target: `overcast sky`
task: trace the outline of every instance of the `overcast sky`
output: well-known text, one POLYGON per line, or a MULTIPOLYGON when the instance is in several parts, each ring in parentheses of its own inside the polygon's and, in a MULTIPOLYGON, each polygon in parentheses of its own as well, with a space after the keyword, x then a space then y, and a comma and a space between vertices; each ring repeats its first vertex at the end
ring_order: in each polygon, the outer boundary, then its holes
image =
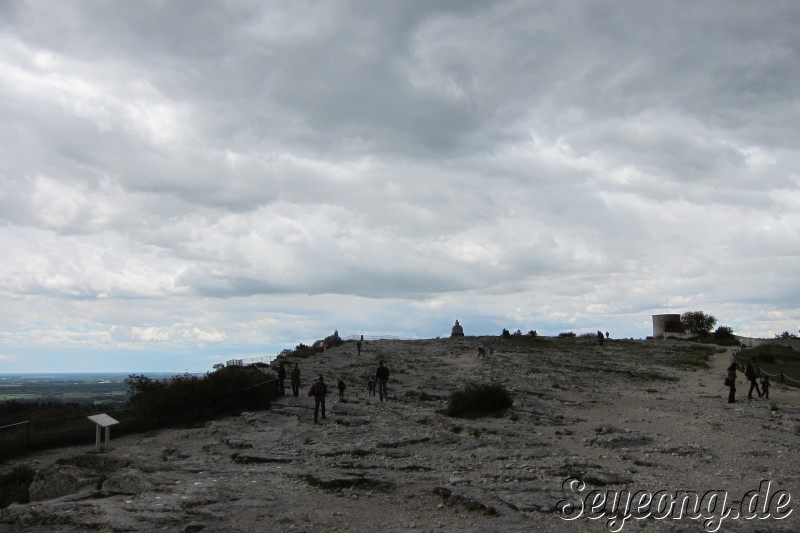
POLYGON ((800 327, 800 38, 800 3, 793 1, 372 1, 8 1, 0 9, 0 372, 73 371, 205 371, 226 358, 268 355, 333 333, 429 338, 448 335, 457 318, 468 335, 535 330, 541 335, 609 331, 613 337, 644 338, 652 333, 652 314, 703 310, 741 335, 767 337, 800 327))

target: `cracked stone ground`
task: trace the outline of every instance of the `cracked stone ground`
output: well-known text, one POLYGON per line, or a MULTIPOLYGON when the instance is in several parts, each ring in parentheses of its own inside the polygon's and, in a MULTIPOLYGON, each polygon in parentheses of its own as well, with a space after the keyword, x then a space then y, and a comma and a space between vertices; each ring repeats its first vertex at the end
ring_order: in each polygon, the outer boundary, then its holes
MULTIPOLYGON (((767 479, 773 488, 800 499, 798 447, 800 420, 797 390, 774 384, 770 401, 727 403, 722 374, 730 355, 722 350, 710 359, 710 368, 690 371, 675 364, 692 344, 667 341, 612 341, 597 347, 590 338, 494 340, 494 354, 489 360, 476 357, 478 338, 367 342, 359 357, 352 342, 298 361, 305 380, 300 397, 284 396, 268 410, 212 421, 198 428, 170 429, 113 439, 111 449, 94 455, 92 446, 39 452, 2 465, 2 473, 21 463, 39 470, 39 501, 0 510, 0 531, 308 531, 608 531, 611 503, 601 506, 605 518, 565 521, 558 503, 577 496, 561 489, 567 478, 579 478, 586 486, 580 497, 595 489, 611 495, 618 491, 725 491, 728 506, 737 509, 745 495, 767 479), (498 418, 458 419, 441 414, 452 392, 470 383, 499 382, 513 394, 514 406, 498 418), (313 377, 321 373, 329 384, 328 417, 322 424, 313 424, 313 401, 304 395, 313 377), (392 371, 387 403, 367 393, 367 381, 381 359, 392 371), (349 385, 343 401, 334 390, 338 377, 349 385)), ((798 531, 800 510, 783 519, 723 520, 721 531, 798 531)), ((703 519, 658 520, 641 516, 622 522, 623 530, 704 531, 703 519)), ((747 394, 740 377, 739 399, 747 394)))

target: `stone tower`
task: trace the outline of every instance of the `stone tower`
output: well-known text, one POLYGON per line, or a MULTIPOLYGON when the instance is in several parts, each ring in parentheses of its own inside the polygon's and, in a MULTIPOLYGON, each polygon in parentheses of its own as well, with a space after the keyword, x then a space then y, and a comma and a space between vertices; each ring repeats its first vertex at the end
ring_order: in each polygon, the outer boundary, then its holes
POLYGON ((663 338, 667 337, 669 333, 681 333, 683 330, 682 325, 680 320, 681 316, 680 314, 663 314, 659 315, 652 315, 653 325, 653 338, 663 338))

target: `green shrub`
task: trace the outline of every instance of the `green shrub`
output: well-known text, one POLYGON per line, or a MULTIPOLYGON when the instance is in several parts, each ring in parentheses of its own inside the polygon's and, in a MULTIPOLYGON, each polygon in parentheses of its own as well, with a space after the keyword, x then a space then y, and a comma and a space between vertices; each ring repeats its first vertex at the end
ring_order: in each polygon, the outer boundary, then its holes
POLYGON ((513 399, 510 393, 501 385, 496 383, 488 384, 470 384, 462 390, 452 392, 445 413, 449 416, 463 418, 475 418, 485 416, 498 416, 513 405, 513 399))
POLYGON ((568 332, 562 332, 558 334, 558 337, 561 338, 572 338, 576 337, 576 334, 574 332, 570 331, 568 332))

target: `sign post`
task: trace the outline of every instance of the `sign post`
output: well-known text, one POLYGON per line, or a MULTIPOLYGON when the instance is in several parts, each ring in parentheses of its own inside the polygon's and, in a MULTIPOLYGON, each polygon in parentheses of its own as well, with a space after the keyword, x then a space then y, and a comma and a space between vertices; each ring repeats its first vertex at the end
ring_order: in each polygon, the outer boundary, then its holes
POLYGON ((103 412, 102 414, 87 416, 88 419, 96 424, 96 449, 98 452, 101 448, 101 428, 105 428, 105 446, 108 447, 110 439, 110 426, 120 423, 118 421, 103 412))

